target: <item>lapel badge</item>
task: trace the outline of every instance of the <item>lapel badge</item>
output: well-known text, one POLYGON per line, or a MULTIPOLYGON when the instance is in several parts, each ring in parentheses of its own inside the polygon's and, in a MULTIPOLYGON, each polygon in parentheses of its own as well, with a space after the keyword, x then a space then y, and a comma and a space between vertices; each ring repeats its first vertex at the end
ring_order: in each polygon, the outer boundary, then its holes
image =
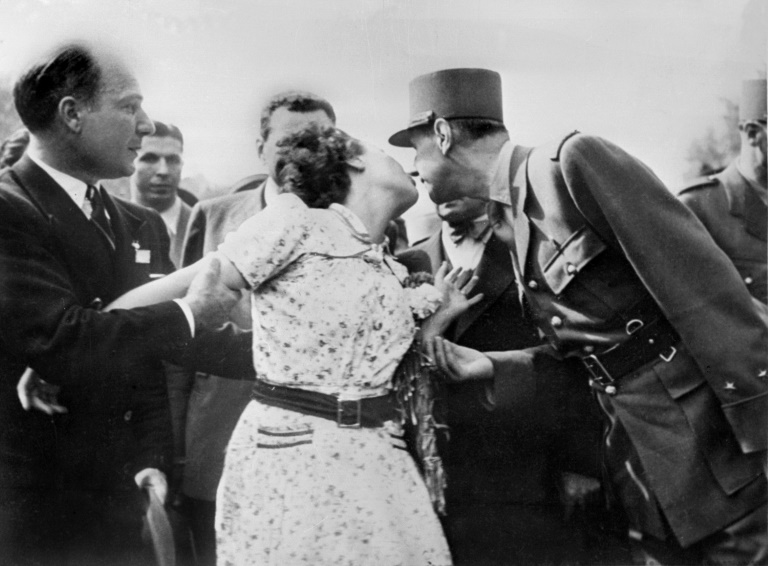
POLYGON ((132 243, 133 248, 135 249, 135 262, 139 264, 149 264, 151 260, 151 254, 150 250, 146 249, 140 249, 140 243, 135 239, 132 243))

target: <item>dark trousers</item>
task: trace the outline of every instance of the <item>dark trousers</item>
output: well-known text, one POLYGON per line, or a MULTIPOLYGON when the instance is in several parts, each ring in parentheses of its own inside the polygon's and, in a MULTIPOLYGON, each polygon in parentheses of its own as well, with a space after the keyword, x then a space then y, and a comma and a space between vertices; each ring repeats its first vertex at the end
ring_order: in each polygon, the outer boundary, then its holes
POLYGON ((143 516, 143 496, 139 490, 115 493, 83 490, 27 489, 7 489, 0 491, 0 554, 3 566, 143 566, 154 563, 151 545, 142 538, 143 516))
POLYGON ((188 515, 189 525, 192 532, 195 552, 197 560, 197 566, 215 566, 216 562, 215 506, 215 502, 191 498, 186 498, 186 507, 188 515))
POLYGON ((660 541, 652 537, 644 537, 633 542, 633 557, 636 564, 657 565, 716 565, 721 566, 768 565, 768 510, 765 503, 743 518, 733 523, 724 529, 687 548, 682 548, 673 540, 660 541))

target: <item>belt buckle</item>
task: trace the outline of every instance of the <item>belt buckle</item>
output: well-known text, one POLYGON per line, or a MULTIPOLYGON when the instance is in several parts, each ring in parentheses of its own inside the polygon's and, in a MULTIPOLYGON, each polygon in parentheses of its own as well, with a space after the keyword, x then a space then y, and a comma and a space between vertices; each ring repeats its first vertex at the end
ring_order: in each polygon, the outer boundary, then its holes
POLYGON ((600 385, 605 386, 614 383, 614 379, 595 354, 592 354, 582 358, 582 361, 592 377, 594 382, 598 383, 600 385))
POLYGON ((338 399, 337 404, 337 426, 340 428, 362 428, 361 419, 362 408, 361 405, 361 399, 346 399, 348 400, 338 399), (345 412, 345 406, 349 406, 349 404, 353 404, 351 409, 354 411, 355 421, 352 423, 344 422, 345 412))

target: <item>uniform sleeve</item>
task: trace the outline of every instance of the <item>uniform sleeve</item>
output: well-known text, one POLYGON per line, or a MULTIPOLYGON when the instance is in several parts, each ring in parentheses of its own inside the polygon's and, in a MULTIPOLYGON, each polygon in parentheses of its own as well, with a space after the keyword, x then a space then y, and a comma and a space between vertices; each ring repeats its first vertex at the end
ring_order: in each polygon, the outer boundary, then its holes
POLYGON ((247 220, 234 232, 229 233, 218 249, 235 265, 251 288, 255 289, 262 283, 280 272, 301 255, 310 236, 309 227, 311 219, 306 206, 296 195, 284 194, 268 207, 247 220))
POLYGON ((637 274, 679 335, 717 397, 744 453, 766 449, 768 425, 768 381, 764 377, 768 360, 768 330, 753 307, 751 297, 730 260, 715 243, 703 225, 682 203, 677 200, 645 165, 616 146, 602 139, 579 135, 567 141, 561 153, 561 172, 569 193, 584 216, 609 245, 620 247, 637 274))

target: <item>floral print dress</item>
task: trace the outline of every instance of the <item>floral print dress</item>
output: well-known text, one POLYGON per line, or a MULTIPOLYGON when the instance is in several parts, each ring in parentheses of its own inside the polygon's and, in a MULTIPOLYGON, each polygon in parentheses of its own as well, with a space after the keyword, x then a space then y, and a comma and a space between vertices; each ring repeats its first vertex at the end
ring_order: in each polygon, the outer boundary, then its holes
MULTIPOLYGON (((217 552, 219 565, 435 565, 450 565, 450 554, 423 482, 404 444, 399 426, 391 422, 378 429, 339 428, 333 421, 251 402, 243 413, 227 448, 225 467, 217 497, 217 552)), ((401 283, 406 270, 371 244, 361 221, 349 209, 335 204, 327 209, 310 209, 295 195, 283 194, 269 207, 244 223, 237 232, 229 234, 219 250, 234 263, 252 289, 254 364, 259 380, 354 399, 384 395, 390 390, 392 377, 414 336, 414 320, 401 283)))

